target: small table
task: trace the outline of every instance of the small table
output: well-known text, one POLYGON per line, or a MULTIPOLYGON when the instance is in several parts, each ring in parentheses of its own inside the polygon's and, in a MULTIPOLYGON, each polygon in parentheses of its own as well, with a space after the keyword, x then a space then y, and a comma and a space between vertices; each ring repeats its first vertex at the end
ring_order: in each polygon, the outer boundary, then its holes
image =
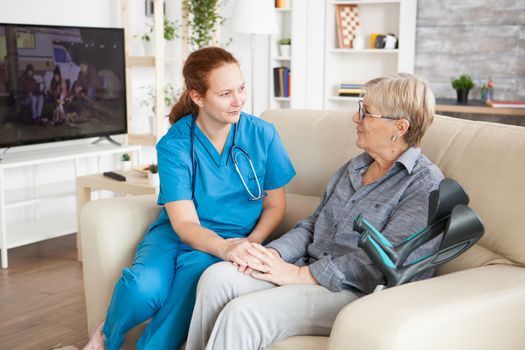
POLYGON ((97 174, 77 177, 76 182, 77 196, 77 255, 78 261, 82 261, 82 256, 80 234, 80 215, 83 205, 91 200, 91 192, 94 190, 107 190, 130 195, 136 195, 157 194, 159 189, 157 186, 153 186, 149 184, 148 180, 144 175, 132 170, 133 171, 119 172, 126 177, 126 181, 121 182, 108 177, 101 174, 97 174))
POLYGON ((495 108, 486 106, 484 102, 476 100, 469 100, 467 104, 461 104, 456 101, 458 100, 450 99, 441 99, 437 98, 436 101, 436 111, 440 112, 451 113, 480 114, 493 115, 518 116, 525 117, 525 109, 511 108, 495 108))

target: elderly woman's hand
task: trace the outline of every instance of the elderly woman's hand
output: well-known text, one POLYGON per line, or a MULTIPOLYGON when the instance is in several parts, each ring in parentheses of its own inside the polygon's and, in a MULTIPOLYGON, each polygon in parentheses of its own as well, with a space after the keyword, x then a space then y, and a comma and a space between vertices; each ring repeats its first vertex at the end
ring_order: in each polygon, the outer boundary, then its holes
POLYGON ((264 280, 279 285, 304 284, 318 284, 311 274, 308 267, 301 267, 285 262, 275 250, 266 248, 259 244, 252 243, 252 247, 248 248, 247 252, 262 263, 248 264, 249 268, 254 270, 251 274, 251 276, 257 279, 264 280))

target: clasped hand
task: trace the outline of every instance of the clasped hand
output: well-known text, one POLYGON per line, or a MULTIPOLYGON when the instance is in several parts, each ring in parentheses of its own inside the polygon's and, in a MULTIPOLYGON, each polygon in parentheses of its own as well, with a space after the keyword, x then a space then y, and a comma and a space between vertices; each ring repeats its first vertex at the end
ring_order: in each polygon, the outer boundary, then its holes
POLYGON ((318 284, 311 274, 308 267, 301 267, 288 263, 282 259, 278 252, 272 248, 268 249, 261 245, 256 243, 251 243, 249 247, 244 251, 251 256, 247 260, 247 267, 237 265, 238 270, 255 278, 273 283, 277 285, 306 284, 318 284))

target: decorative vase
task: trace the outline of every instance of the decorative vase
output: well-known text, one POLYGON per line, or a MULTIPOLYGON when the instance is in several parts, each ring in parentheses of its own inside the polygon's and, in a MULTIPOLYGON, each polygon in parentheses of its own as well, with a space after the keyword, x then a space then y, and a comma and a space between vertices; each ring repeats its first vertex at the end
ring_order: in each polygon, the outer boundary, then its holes
POLYGON ((279 48, 280 56, 285 57, 290 57, 291 45, 279 45, 279 48))
POLYGON ((158 173, 154 173, 148 172, 148 181, 150 185, 155 187, 159 186, 160 182, 159 174, 158 173))
POLYGON ((457 91, 456 89, 457 95, 457 102, 461 104, 467 104, 468 102, 468 98, 469 90, 463 89, 458 89, 457 91))
POLYGON ((145 56, 153 56, 155 52, 155 46, 154 37, 152 36, 150 36, 150 40, 144 40, 142 41, 144 48, 144 52, 145 56))
POLYGON ((352 48, 357 50, 361 50, 364 49, 365 43, 364 38, 362 34, 360 29, 358 28, 356 31, 354 39, 352 41, 352 48))

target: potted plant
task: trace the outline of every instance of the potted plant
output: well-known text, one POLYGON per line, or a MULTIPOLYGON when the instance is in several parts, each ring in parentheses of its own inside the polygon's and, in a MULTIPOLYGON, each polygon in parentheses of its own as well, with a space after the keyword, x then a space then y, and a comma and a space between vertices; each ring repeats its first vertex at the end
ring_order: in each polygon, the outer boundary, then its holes
MULTIPOLYGON (((154 86, 144 86, 140 88, 145 90, 145 95, 141 101, 140 99, 140 105, 148 108, 150 112, 148 116, 150 124, 150 132, 152 132, 154 127, 154 121, 156 113, 155 103, 156 97, 156 92, 154 86)), ((168 113, 180 96, 182 92, 181 89, 175 89, 171 82, 164 86, 164 104, 166 108, 165 112, 168 113)))
POLYGON ((280 56, 286 57, 290 57, 291 47, 291 38, 283 38, 278 41, 279 47, 280 56))
POLYGON ((458 103, 466 104, 468 101, 468 96, 470 89, 472 89, 475 85, 475 84, 471 77, 467 74, 462 74, 459 78, 455 79, 452 80, 452 85, 455 90, 456 90, 457 94, 457 99, 458 103))
POLYGON ((158 165, 156 164, 151 164, 148 168, 149 172, 148 173, 148 181, 151 186, 159 186, 160 182, 159 174, 158 173, 158 165))
POLYGON ((185 19, 188 24, 189 30, 186 37, 184 38, 190 46, 190 50, 194 50, 215 44, 219 44, 217 42, 216 34, 220 27, 224 23, 224 19, 220 14, 220 8, 228 1, 220 0, 209 0, 205 1, 199 0, 183 0, 183 5, 185 9, 185 19))
POLYGON ((130 155, 128 153, 124 153, 121 157, 121 170, 124 171, 128 171, 132 169, 132 163, 130 155))
MULTIPOLYGON (((146 32, 141 35, 140 38, 144 46, 145 51, 146 55, 153 55, 154 45, 153 47, 154 24, 148 22, 146 32)), ((163 24, 164 32, 164 39, 167 41, 171 41, 178 37, 178 33, 177 28, 180 26, 174 22, 170 21, 165 15, 164 18, 163 24)))

